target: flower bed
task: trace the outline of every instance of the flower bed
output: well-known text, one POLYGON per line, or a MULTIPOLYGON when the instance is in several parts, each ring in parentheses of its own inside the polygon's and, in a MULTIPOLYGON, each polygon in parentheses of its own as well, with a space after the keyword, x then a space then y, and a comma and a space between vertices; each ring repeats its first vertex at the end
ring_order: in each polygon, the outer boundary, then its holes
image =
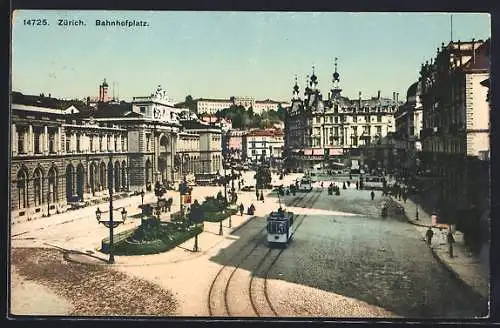
MULTIPOLYGON (((190 227, 187 222, 157 222, 153 224, 141 226, 130 231, 124 232, 122 238, 114 243, 112 252, 116 255, 140 255, 155 254, 167 251, 183 243, 203 231, 203 224, 191 225, 190 227)), ((107 253, 109 248, 109 240, 106 245, 103 239, 103 245, 102 252, 107 253)), ((155 222, 154 219, 148 219, 149 222, 155 222)))

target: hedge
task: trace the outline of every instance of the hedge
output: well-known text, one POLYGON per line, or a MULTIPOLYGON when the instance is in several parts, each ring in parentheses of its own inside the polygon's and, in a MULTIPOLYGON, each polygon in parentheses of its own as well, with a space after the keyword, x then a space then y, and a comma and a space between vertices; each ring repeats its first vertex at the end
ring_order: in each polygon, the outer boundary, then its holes
POLYGON ((225 212, 204 212, 204 221, 211 222, 218 222, 223 220, 227 218, 232 215, 237 214, 238 210, 234 208, 227 208, 225 212))
MULTIPOLYGON (((203 224, 200 224, 189 227, 187 231, 184 223, 179 224, 173 223, 165 223, 162 224, 165 229, 166 234, 160 239, 144 242, 137 242, 133 241, 129 238, 135 230, 134 228, 128 235, 127 238, 123 238, 113 244, 113 253, 116 255, 140 255, 155 254, 167 251, 183 243, 203 231, 203 224)), ((103 247, 102 252, 107 253, 107 248, 103 247)), ((103 246, 105 245, 103 240, 103 246)))

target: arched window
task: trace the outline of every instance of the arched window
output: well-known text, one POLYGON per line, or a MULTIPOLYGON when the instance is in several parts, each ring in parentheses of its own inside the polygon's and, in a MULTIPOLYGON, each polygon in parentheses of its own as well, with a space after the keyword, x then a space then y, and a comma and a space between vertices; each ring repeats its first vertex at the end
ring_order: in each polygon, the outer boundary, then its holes
POLYGON ((42 173, 40 168, 39 167, 35 169, 33 177, 34 194, 34 198, 35 206, 39 206, 43 203, 42 192, 43 188, 43 178, 42 173))
POLYGON ((49 198, 52 202, 56 202, 58 201, 58 197, 57 172, 55 167, 51 167, 51 168, 48 173, 48 188, 49 186, 48 193, 48 200, 49 198))
POLYGON ((126 161, 122 161, 121 166, 121 178, 122 190, 127 190, 127 172, 126 161))
POLYGON ((100 167, 99 181, 100 185, 99 190, 103 190, 107 188, 107 173, 106 164, 103 162, 101 162, 100 167))
POLYGON ((28 174, 26 168, 23 167, 18 173, 17 176, 18 201, 19 205, 18 206, 19 209, 23 209, 28 207, 28 174))
POLYGON ((119 193, 121 185, 120 180, 120 165, 119 161, 117 161, 115 162, 114 171, 114 181, 115 191, 119 193))

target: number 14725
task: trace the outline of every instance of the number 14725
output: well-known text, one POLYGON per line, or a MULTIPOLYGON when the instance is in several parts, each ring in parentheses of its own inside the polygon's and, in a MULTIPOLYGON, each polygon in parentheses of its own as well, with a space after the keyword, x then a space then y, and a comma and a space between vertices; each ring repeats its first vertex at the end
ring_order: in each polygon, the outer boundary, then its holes
POLYGON ((24 19, 23 21, 24 25, 35 26, 49 25, 46 19, 24 19))

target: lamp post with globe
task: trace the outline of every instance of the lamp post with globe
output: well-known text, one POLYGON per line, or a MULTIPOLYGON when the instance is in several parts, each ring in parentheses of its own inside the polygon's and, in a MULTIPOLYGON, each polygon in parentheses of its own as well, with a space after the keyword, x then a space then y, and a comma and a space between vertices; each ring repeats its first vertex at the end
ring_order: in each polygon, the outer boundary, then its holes
POLYGON ((113 215, 113 211, 118 210, 113 208, 113 185, 114 179, 112 160, 112 154, 109 157, 110 160, 108 166, 108 179, 109 201, 109 216, 108 220, 102 220, 102 211, 97 207, 96 214, 96 219, 99 224, 103 224, 105 227, 109 228, 109 248, 108 246, 109 257, 108 264, 114 264, 113 245, 113 229, 125 222, 127 216, 127 212, 123 206, 121 212, 121 220, 114 220, 113 215))

